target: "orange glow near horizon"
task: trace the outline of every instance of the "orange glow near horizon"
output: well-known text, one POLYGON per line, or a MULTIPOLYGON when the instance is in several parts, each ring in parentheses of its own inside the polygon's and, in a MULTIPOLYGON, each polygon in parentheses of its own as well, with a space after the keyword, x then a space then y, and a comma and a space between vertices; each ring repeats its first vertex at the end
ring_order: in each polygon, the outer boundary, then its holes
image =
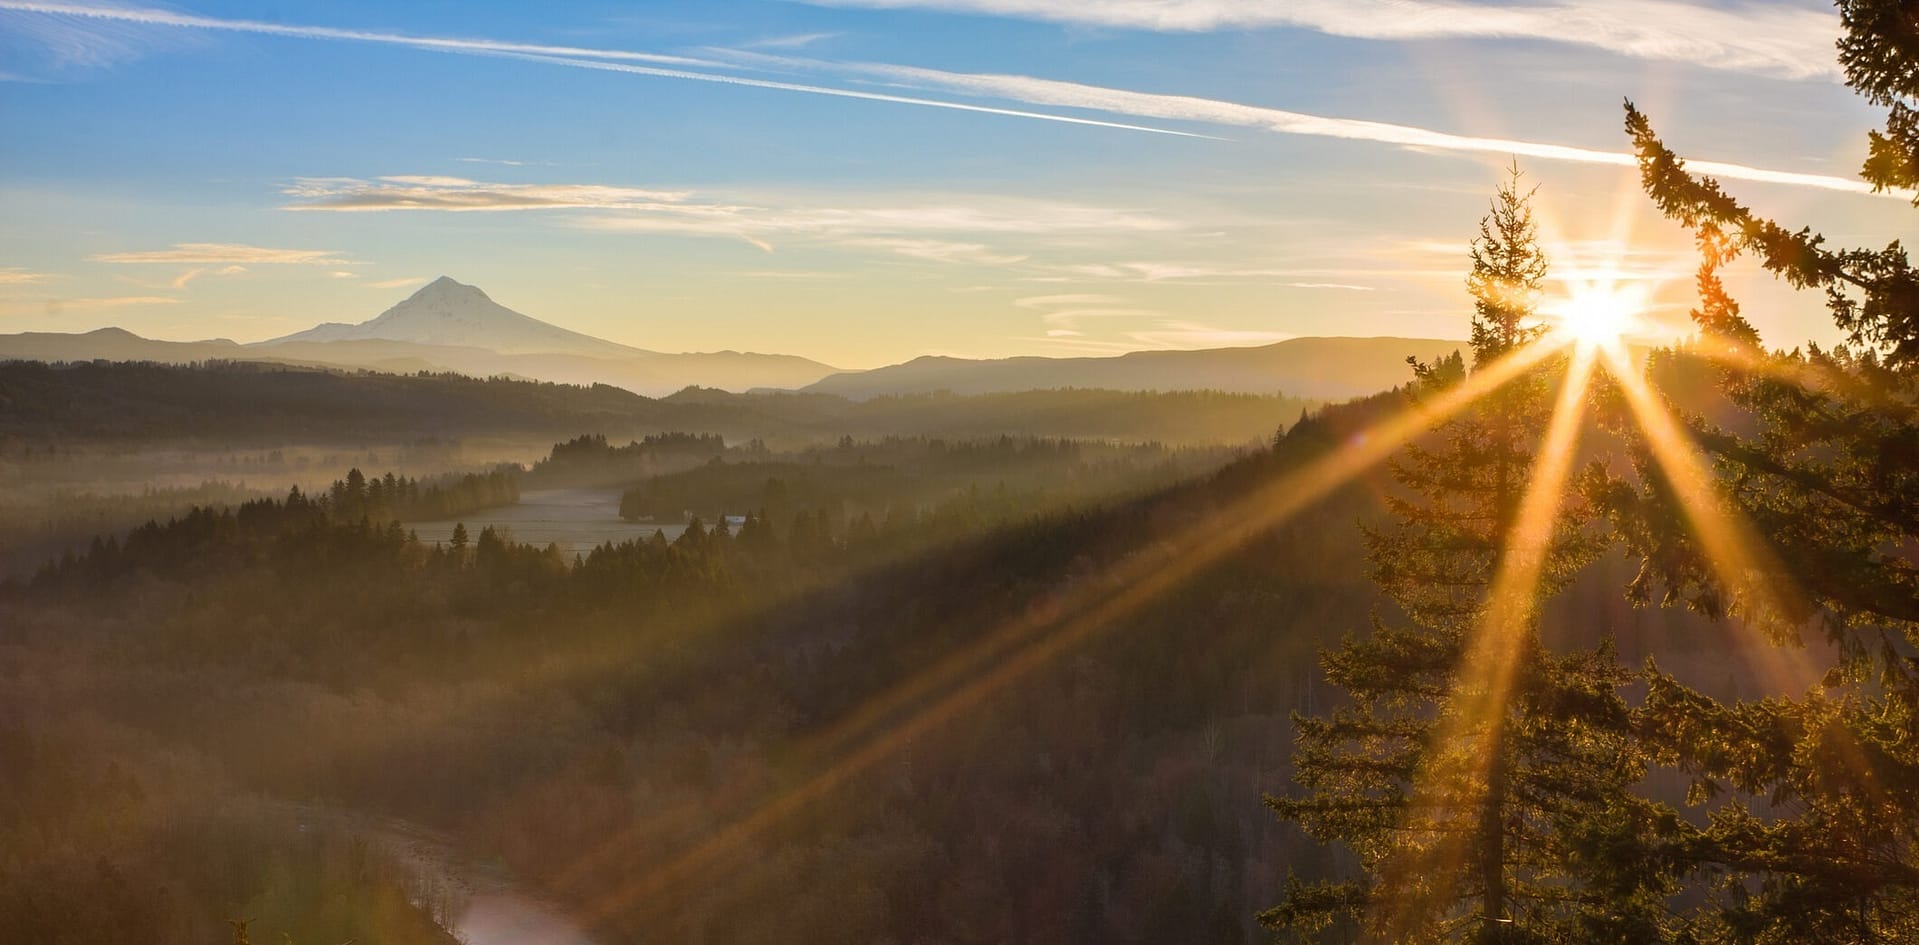
MULTIPOLYGON (((586 911, 587 920, 601 920, 654 897, 670 897, 675 887, 736 852, 771 827, 933 729, 1042 666, 1066 650, 1111 628, 1113 624, 1396 453, 1401 446, 1564 349, 1548 342, 1523 349, 1354 436, 1333 452, 1290 474, 1275 479, 1240 500, 1181 528, 1174 536, 1121 561, 1098 578, 993 630, 976 642, 884 692, 806 742, 796 754, 822 758, 821 768, 802 782, 746 812, 697 845, 648 870, 637 873, 586 911)), ((586 859, 597 862, 616 855, 625 837, 614 837, 586 859)))
MULTIPOLYGON (((700 842, 632 875, 586 908, 586 919, 601 920, 651 900, 671 900, 675 890, 751 847, 766 832, 930 732, 1124 619, 1324 496, 1389 458, 1410 441, 1555 355, 1570 351, 1572 356, 1479 618, 1466 645, 1475 677, 1447 711, 1438 750, 1420 772, 1414 797, 1482 798, 1492 753, 1472 746, 1506 710, 1526 635, 1537 617, 1535 593, 1555 531, 1595 369, 1617 377, 1639 425, 1679 493, 1689 521, 1725 582, 1777 613, 1787 613, 1767 588, 1753 587, 1764 545, 1714 496, 1710 475, 1628 357, 1622 337, 1634 326, 1641 292, 1602 280, 1574 290, 1549 312, 1564 326, 1538 342, 1373 425, 1324 457, 1268 483, 1051 599, 1037 601, 1022 614, 874 697, 798 745, 793 754, 812 772, 772 797, 750 804, 700 842)), ((1379 917, 1392 929, 1419 915, 1426 897, 1442 894, 1434 878, 1457 868, 1467 844, 1449 836, 1420 850, 1398 868, 1412 870, 1414 897, 1379 917)), ((577 873, 620 857, 636 835, 609 837, 568 872, 577 873)), ((1803 678, 1769 647, 1773 682, 1803 678)))

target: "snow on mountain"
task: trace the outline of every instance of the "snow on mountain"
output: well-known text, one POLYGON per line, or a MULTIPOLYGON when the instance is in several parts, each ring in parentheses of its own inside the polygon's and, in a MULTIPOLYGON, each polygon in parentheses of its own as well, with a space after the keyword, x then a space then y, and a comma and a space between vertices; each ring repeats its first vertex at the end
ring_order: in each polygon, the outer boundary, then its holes
POLYGON ((379 340, 448 347, 480 348, 503 354, 567 354, 620 359, 656 356, 656 353, 608 341, 555 326, 502 306, 480 289, 442 276, 375 318, 359 324, 326 323, 304 331, 259 343, 258 348, 293 343, 320 343, 379 340))

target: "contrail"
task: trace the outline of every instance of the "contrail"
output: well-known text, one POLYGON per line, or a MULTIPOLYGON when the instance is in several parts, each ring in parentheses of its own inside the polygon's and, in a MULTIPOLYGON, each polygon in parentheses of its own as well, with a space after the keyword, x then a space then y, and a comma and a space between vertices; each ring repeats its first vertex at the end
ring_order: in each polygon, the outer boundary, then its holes
POLYGON ((1193 138, 1224 140, 1215 136, 1133 124, 896 95, 739 77, 675 68, 644 67, 630 64, 642 61, 662 66, 735 68, 727 64, 694 58, 614 49, 559 46, 467 38, 432 37, 382 32, 225 19, 147 8, 122 8, 12 0, 0 0, 0 11, 62 15, 179 28, 236 32, 309 39, 387 44, 437 51, 508 57, 564 66, 902 104, 1193 138))
MULTIPOLYGON (((1031 105, 1084 109, 1141 118, 1192 122, 1262 130, 1283 134, 1367 141, 1425 150, 1526 156, 1545 160, 1624 167, 1636 166, 1636 156, 1630 153, 1524 140, 1460 135, 1416 126, 1317 115, 1206 98, 1134 91, 1019 75, 961 73, 880 63, 836 62, 723 50, 714 50, 742 64, 866 77, 916 89, 1015 101, 1031 105)), ((1688 169, 1717 177, 1872 195, 1872 186, 1860 180, 1828 175, 1783 171, 1725 162, 1687 161, 1688 169)), ((1910 199, 1912 194, 1883 191, 1879 195, 1910 199)))
POLYGON ((580 68, 822 95, 872 101, 907 104, 987 114, 1007 116, 1210 140, 1227 140, 1216 136, 1141 125, 898 95, 766 80, 743 77, 549 55, 500 52, 490 55, 580 68))
POLYGON ((454 52, 520 53, 547 55, 580 56, 685 66, 720 66, 720 63, 668 55, 619 50, 545 45, 465 38, 427 37, 382 32, 216 18, 153 8, 91 6, 82 4, 35 2, 31 0, 0 0, 0 10, 76 17, 179 28, 248 33, 311 39, 385 44, 454 52))
POLYGON ((1840 79, 1842 75, 1834 54, 1841 22, 1828 3, 1825 10, 1787 3, 1743 3, 1725 6, 1667 0, 1541 0, 1513 3, 1459 2, 1455 0, 1199 0, 1071 0, 803 0, 817 5, 886 9, 912 9, 1013 18, 1096 27, 1171 32, 1196 32, 1231 29, 1299 28, 1336 36, 1393 41, 1457 38, 1536 40, 1591 47, 1621 56, 1800 79, 1840 79))
MULTIPOLYGON (((923 90, 999 99, 1030 105, 1083 109, 1130 117, 1202 123, 1296 135, 1376 142, 1418 150, 1515 155, 1562 162, 1624 167, 1636 166, 1634 154, 1543 142, 1461 135, 1408 125, 1316 115, 1205 98, 1133 91, 1018 75, 971 74, 879 63, 833 62, 756 54, 737 50, 714 50, 730 62, 621 50, 440 37, 226 19, 147 8, 120 8, 18 0, 0 0, 0 10, 93 18, 180 28, 215 30, 326 40, 378 43, 438 51, 497 56, 561 66, 935 108, 1209 140, 1227 140, 1217 136, 1144 125, 912 96, 753 78, 670 67, 743 68, 782 67, 873 78, 923 90)), ((1716 177, 1869 195, 1876 193, 1868 183, 1851 178, 1768 169, 1727 162, 1689 161, 1689 169, 1716 177)), ((1909 191, 1881 191, 1879 195, 1911 200, 1909 191)))

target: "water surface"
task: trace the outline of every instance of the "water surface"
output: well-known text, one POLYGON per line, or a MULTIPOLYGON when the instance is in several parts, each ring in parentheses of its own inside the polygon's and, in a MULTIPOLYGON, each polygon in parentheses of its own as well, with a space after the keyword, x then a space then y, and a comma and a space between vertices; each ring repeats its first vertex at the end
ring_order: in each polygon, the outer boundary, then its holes
POLYGON ((541 546, 554 542, 566 555, 582 554, 602 544, 650 538, 655 531, 663 532, 670 542, 684 531, 684 524, 631 523, 619 518, 618 511, 622 491, 617 489, 558 489, 524 491, 518 504, 468 513, 456 520, 404 523, 426 543, 443 543, 449 541, 456 522, 465 524, 471 541, 486 527, 508 531, 515 542, 541 546))

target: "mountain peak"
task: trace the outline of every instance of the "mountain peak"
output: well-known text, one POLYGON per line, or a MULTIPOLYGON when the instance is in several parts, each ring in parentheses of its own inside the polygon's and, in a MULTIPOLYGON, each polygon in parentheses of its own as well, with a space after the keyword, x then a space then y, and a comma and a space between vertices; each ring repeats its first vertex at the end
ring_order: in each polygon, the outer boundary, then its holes
POLYGON ((481 348, 504 354, 571 354, 607 358, 646 356, 648 352, 574 332, 519 313, 494 301, 482 289, 442 275, 368 322, 353 325, 323 324, 312 329, 263 343, 359 341, 377 340, 450 347, 481 348))
POLYGON ((484 291, 476 286, 459 282, 448 276, 442 275, 415 292, 408 300, 424 297, 441 296, 468 296, 483 300, 491 301, 484 291))

